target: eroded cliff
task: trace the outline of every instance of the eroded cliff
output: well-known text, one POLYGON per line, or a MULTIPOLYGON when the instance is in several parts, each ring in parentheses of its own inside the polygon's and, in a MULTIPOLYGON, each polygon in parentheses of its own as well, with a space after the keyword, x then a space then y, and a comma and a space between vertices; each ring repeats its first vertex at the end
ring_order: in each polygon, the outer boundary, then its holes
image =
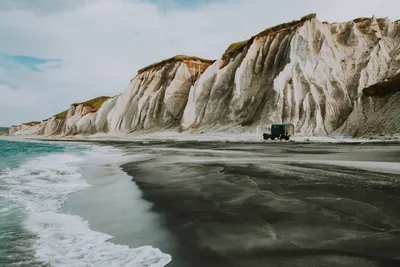
POLYGON ((71 135, 79 133, 83 134, 87 134, 101 130, 105 122, 100 119, 98 112, 100 109, 107 110, 108 104, 104 103, 111 99, 106 96, 101 96, 85 102, 72 104, 69 109, 59 113, 46 120, 23 123, 18 126, 12 126, 9 130, 9 134, 14 135, 43 135, 47 136, 58 135, 71 135))
POLYGON ((140 70, 137 75, 131 81, 123 93, 112 98, 104 97, 93 99, 83 103, 73 104, 69 109, 62 112, 45 121, 39 122, 33 125, 27 124, 12 127, 10 133, 16 135, 59 135, 94 134, 100 132, 120 132, 127 133, 137 130, 158 130, 179 126, 190 90, 197 79, 213 61, 199 58, 180 55, 151 65, 140 70))
POLYGON ((366 117, 365 122, 361 127, 359 127, 355 134, 356 136, 391 135, 400 134, 400 73, 399 73, 393 77, 386 79, 383 81, 368 87, 363 90, 364 95, 368 96, 371 102, 371 106, 375 106, 376 99, 382 99, 380 100, 385 103, 379 105, 383 107, 375 109, 370 116, 366 117))
POLYGON ((294 123, 299 133, 324 135, 338 130, 343 134, 353 134, 368 117, 384 106, 390 96, 368 96, 363 94, 363 89, 398 73, 400 68, 400 24, 391 22, 387 19, 366 18, 343 23, 322 23, 316 17, 311 15, 301 20, 269 29, 253 37, 249 41, 231 45, 223 57, 206 70, 191 92, 182 123, 184 129, 194 128, 223 129, 225 125, 248 131, 262 131, 266 125, 273 123, 294 123))
POLYGON ((378 133, 382 123, 378 118, 385 117, 385 126, 395 122, 399 103, 397 78, 400 72, 400 21, 392 22, 388 19, 362 18, 343 23, 331 23, 321 22, 313 13, 299 20, 269 28, 245 41, 232 44, 219 60, 213 61, 184 56, 179 56, 156 63, 140 70, 122 94, 107 100, 97 112, 86 113, 78 106, 71 107, 65 120, 56 117, 32 126, 22 125, 12 130, 15 135, 29 133, 50 135, 55 134, 93 134, 99 132, 111 132, 158 131, 168 129, 177 129, 185 131, 262 132, 272 123, 293 123, 298 133, 313 135, 323 135, 334 133, 349 135, 366 135, 373 132, 378 133), (386 86, 385 93, 377 88, 391 80, 390 87, 386 86))

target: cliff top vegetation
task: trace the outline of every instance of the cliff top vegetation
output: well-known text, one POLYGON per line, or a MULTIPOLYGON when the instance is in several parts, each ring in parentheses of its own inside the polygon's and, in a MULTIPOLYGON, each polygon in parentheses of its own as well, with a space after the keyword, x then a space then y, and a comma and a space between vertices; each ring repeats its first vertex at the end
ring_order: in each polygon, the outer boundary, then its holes
POLYGON ((198 61, 203 63, 207 63, 211 64, 215 62, 215 60, 210 60, 192 56, 181 55, 177 55, 168 59, 163 60, 159 62, 154 63, 139 70, 138 73, 139 74, 143 73, 144 72, 166 64, 171 63, 187 61, 198 61))

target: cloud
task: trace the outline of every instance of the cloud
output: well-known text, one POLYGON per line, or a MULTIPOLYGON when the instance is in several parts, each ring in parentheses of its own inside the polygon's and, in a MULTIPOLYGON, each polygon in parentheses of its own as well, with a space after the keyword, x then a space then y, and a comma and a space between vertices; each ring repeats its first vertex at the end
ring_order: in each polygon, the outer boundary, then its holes
POLYGON ((28 10, 36 14, 43 15, 53 13, 59 13, 63 12, 67 10, 78 8, 90 2, 87 0, 50 0, 52 1, 46 0, 2 0, 0 3, 0 10, 9 10, 13 11, 18 10, 28 10))
POLYGON ((311 12, 317 13, 320 20, 337 21, 344 21, 363 16, 377 16, 398 19, 397 15, 400 5, 398 1, 388 0, 384 1, 338 0, 333 1, 305 0, 270 1, 264 0, 221 0, 217 1, 149 0, 18 0, 0 0, 0 50, 9 55, 19 55, 23 60, 8 61, 6 68, 1 61, 6 60, 0 56, 0 83, 4 87, 0 94, 0 106, 7 102, 7 110, 1 106, 0 125, 16 124, 25 121, 46 118, 68 107, 70 103, 79 102, 101 95, 114 95, 123 91, 129 81, 139 69, 154 62, 179 54, 193 55, 213 59, 218 58, 232 42, 244 40, 269 26, 296 19, 311 12), (21 112, 21 105, 15 102, 10 90, 29 93, 32 105, 25 104, 26 108, 31 107, 37 110, 30 112, 21 112), (26 64, 28 58, 47 61, 33 63, 34 67, 26 64), (4 85, 8 87, 6 95, 4 85))
POLYGON ((204 6, 206 6, 211 3, 220 2, 224 0, 189 0, 191 1, 185 0, 150 0, 150 2, 155 4, 158 8, 166 10, 179 9, 185 9, 198 8, 204 6))
POLYGON ((12 89, 6 85, 0 84, 0 122, 6 121, 5 122, 9 121, 12 123, 3 124, 9 126, 13 123, 9 119, 9 117, 14 115, 10 112, 17 112, 26 120, 18 121, 18 124, 24 122, 32 121, 36 118, 42 114, 39 109, 41 105, 46 104, 41 101, 46 99, 46 95, 40 92, 36 92, 29 90, 18 90, 12 89))

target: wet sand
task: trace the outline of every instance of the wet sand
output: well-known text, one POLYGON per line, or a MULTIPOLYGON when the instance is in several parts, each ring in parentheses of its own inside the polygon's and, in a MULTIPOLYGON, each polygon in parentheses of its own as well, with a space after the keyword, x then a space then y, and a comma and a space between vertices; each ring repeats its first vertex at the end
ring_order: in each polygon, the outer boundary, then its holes
POLYGON ((166 143, 161 142, 117 144, 111 143, 133 155, 142 154, 154 155, 151 159, 124 164, 122 169, 130 175, 143 193, 142 198, 153 204, 151 210, 165 217, 160 223, 173 237, 178 249, 172 253, 172 262, 167 266, 182 267, 230 267, 277 266, 284 267, 309 266, 334 267, 338 266, 367 267, 371 266, 394 267, 400 266, 400 157, 400 146, 395 144, 298 144, 294 143, 242 144, 182 142, 166 143))
MULTIPOLYGON (((132 182, 132 178, 120 169, 120 164, 128 160, 133 162, 137 157, 123 157, 119 151, 110 151, 107 157, 96 158, 79 164, 82 176, 91 186, 81 191, 71 194, 63 205, 61 211, 65 213, 77 215, 88 221, 92 230, 108 234, 113 237, 108 241, 116 244, 129 246, 131 248, 136 248, 144 246, 150 246, 160 249, 163 253, 170 254, 178 254, 178 246, 173 233, 164 227, 165 215, 152 211, 153 204, 143 199, 141 191, 136 184, 132 182)), ((188 263, 176 258, 177 264, 183 265, 188 263)))

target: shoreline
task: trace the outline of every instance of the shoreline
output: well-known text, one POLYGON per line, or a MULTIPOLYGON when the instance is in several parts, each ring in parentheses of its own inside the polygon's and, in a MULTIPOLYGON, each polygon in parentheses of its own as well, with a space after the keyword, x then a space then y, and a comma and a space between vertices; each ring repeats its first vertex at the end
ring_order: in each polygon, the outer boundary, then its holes
MULTIPOLYGON (((336 148, 332 145, 316 144, 312 147, 295 146, 290 148, 278 145, 270 146, 268 151, 257 145, 218 144, 202 144, 174 147, 173 143, 164 144, 162 148, 157 144, 148 144, 159 156, 149 161, 135 162, 122 165, 123 171, 130 175, 143 193, 143 199, 154 204, 154 210, 166 216, 167 227, 178 236, 182 251, 192 259, 191 267, 209 266, 213 267, 238 266, 255 267, 263 265, 284 266, 336 266, 373 267, 386 260, 399 264, 398 260, 394 259, 395 251, 391 250, 386 254, 376 249, 375 245, 397 248, 398 242, 391 230, 397 228, 396 214, 389 207, 395 207, 397 199, 392 198, 393 187, 398 188, 399 161, 397 145, 391 149, 378 146, 376 151, 368 147, 353 149, 351 145, 336 148), (378 234, 377 228, 384 228, 388 231, 382 239, 378 234), (397 168, 392 172, 384 171, 388 163, 397 168), (325 161, 313 161, 325 157, 325 161), (315 250, 314 244, 321 248, 315 250)), ((137 146, 133 144, 126 148, 130 151, 136 151, 137 146)))
POLYGON ((0 226, 2 242, 0 249, 0 262, 13 265, 34 266, 54 265, 83 266, 146 266, 163 267, 172 260, 170 256, 159 249, 157 237, 162 235, 162 230, 157 224, 160 220, 148 211, 150 204, 140 200, 140 193, 131 181, 120 169, 119 165, 126 159, 132 161, 133 157, 126 158, 123 152, 110 146, 87 144, 63 144, 32 142, 6 142, 0 144, 6 153, 0 156, 12 158, 1 166, 1 212, 4 217, 0 226), (110 231, 105 231, 100 227, 94 227, 94 220, 110 229, 117 229, 122 235, 121 239, 128 237, 124 234, 133 228, 139 228, 140 233, 150 233, 143 237, 139 236, 130 239, 131 243, 116 241, 114 233, 110 231), (76 213, 65 210, 66 201, 72 201, 80 212, 76 213), (90 187, 88 178, 92 178, 99 186, 90 187), (120 221, 125 224, 124 229, 119 229, 120 221), (125 198, 124 205, 116 200, 125 198), (79 201, 78 195, 87 201, 79 201), (117 216, 109 216, 112 212, 117 216), (139 219, 131 219, 134 215, 139 219))
POLYGON ((318 143, 353 144, 373 143, 376 144, 400 144, 400 136, 365 138, 357 138, 342 136, 293 136, 289 141, 279 140, 263 140, 262 135, 260 134, 223 134, 219 133, 211 134, 186 134, 166 132, 155 132, 157 133, 145 134, 120 134, 116 135, 108 134, 100 134, 84 136, 85 135, 65 136, 52 136, 30 135, 9 135, 1 138, 10 139, 20 139, 26 141, 26 140, 56 142, 83 142, 106 143, 138 143, 149 142, 156 143, 158 142, 163 143, 168 142, 175 143, 186 142, 205 143, 209 142, 228 143, 266 144, 287 143, 303 144, 318 143))
MULTIPOLYGON (((165 266, 188 267, 221 267, 238 266, 255 267, 268 263, 278 266, 318 266, 311 259, 328 264, 330 255, 318 254, 302 243, 305 239, 295 236, 299 229, 308 233, 307 242, 324 244, 331 241, 330 236, 346 237, 354 232, 362 236, 365 229, 375 234, 371 229, 375 221, 390 215, 380 208, 375 211, 377 217, 369 218, 373 202, 361 203, 357 191, 351 189, 355 185, 364 192, 375 194, 369 201, 374 201, 374 197, 395 205, 395 200, 387 199, 381 191, 383 186, 385 192, 391 189, 388 183, 397 185, 396 178, 399 173, 398 144, 392 148, 376 143, 365 143, 378 148, 370 151, 370 146, 357 146, 348 142, 337 147, 330 143, 270 142, 267 150, 257 142, 251 144, 219 142, 199 142, 187 141, 175 142, 167 140, 146 142, 142 141, 98 141, 73 139, 67 141, 115 148, 106 153, 97 154, 102 158, 93 158, 84 164, 83 179, 91 185, 83 190, 69 195, 62 209, 64 214, 72 205, 74 213, 90 224, 90 230, 112 236, 107 242, 132 248, 147 244, 171 256, 173 260, 165 266), (353 218, 335 221, 331 219, 349 213, 352 209, 361 210, 363 215, 357 217, 362 223, 357 230, 347 221, 353 218), (314 232, 314 228, 309 228, 302 223, 310 216, 315 219, 315 227, 329 233, 326 238, 314 232), (382 172, 388 163, 396 168, 396 173, 382 172), (315 205, 329 211, 329 215, 314 209, 315 205), (301 244, 293 247, 286 240, 293 240, 301 244), (384 183, 376 184, 377 175, 384 183), (305 264, 295 265, 303 260, 305 264), (331 186, 325 187, 326 181, 331 186), (348 180, 349 175, 355 179, 348 180), (295 253, 301 252, 304 257, 295 253)), ((356 240, 357 256, 345 255, 358 263, 354 267, 376 266, 368 253, 372 253, 372 246, 364 245, 361 237, 356 240), (362 252, 364 248, 369 252, 362 252)), ((378 244, 396 247, 392 234, 387 234, 388 241, 373 239, 378 244)), ((345 260, 341 254, 332 253, 338 262, 345 260)), ((381 260, 387 259, 378 252, 373 256, 381 260)))
POLYGON ((164 220, 162 215, 152 211, 152 204, 142 198, 142 192, 138 187, 136 183, 132 181, 132 177, 123 172, 121 166, 127 163, 132 163, 141 158, 130 155, 125 155, 124 151, 119 148, 111 145, 105 157, 104 155, 88 158, 82 164, 78 164, 82 178, 89 186, 81 190, 68 195, 66 200, 62 205, 59 212, 71 215, 76 215, 88 222, 90 230, 104 234, 109 236, 108 242, 118 246, 127 246, 132 250, 145 250, 151 248, 169 256, 176 250, 174 242, 165 242, 172 240, 169 233, 162 225, 164 220))

